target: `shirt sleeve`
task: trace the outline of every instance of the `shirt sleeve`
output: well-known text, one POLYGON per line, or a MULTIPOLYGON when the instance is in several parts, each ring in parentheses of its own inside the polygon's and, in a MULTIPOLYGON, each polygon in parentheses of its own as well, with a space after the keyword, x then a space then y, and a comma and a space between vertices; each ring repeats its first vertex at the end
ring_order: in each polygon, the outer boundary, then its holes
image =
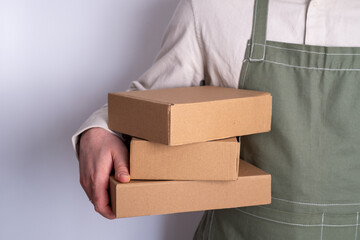
MULTIPOLYGON (((129 91, 152 89, 197 86, 200 84, 204 77, 204 62, 202 50, 198 36, 197 26, 196 26, 192 4, 192 0, 181 0, 178 5, 168 25, 162 40, 161 47, 152 65, 138 80, 131 82, 129 91)), ((95 127, 100 127, 121 137, 121 135, 112 131, 108 128, 108 112, 107 103, 104 106, 92 114, 82 125, 79 129, 72 137, 73 146, 78 156, 77 146, 81 135, 85 130, 95 127)))

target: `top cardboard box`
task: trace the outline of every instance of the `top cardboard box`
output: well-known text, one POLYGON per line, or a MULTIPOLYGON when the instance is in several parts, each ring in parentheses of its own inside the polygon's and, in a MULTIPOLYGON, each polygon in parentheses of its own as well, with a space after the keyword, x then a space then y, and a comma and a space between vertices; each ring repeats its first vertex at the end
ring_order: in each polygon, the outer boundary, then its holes
POLYGON ((198 87, 174 88, 152 90, 112 93, 108 94, 109 124, 109 128, 112 130, 154 142, 170 145, 179 145, 253 134, 270 131, 271 121, 272 98, 270 93, 256 91, 208 86, 202 86, 198 87))

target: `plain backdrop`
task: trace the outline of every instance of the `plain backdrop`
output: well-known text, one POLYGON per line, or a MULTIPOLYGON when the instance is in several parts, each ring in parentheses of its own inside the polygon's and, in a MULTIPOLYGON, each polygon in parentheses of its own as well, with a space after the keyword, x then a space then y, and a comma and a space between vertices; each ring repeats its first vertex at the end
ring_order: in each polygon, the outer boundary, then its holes
POLYGON ((70 138, 80 125, 91 113, 103 105, 107 100, 107 93, 126 90, 131 80, 136 80, 152 63, 160 47, 162 36, 179 0, 0 0, 0 180, 0 239, 95 239, 130 239, 162 240, 191 239, 195 229, 201 217, 201 213, 188 213, 158 216, 140 217, 110 221, 96 213, 79 184, 78 164, 72 148, 70 138))

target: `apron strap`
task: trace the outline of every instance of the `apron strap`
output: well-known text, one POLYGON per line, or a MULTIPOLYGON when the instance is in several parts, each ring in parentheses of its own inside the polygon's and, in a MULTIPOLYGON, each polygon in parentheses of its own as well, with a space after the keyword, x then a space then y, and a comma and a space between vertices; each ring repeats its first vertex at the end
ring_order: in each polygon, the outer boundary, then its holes
POLYGON ((268 1, 269 0, 255 0, 254 7, 253 22, 252 33, 250 42, 251 46, 249 61, 263 61, 265 57, 266 32, 267 28, 268 1))

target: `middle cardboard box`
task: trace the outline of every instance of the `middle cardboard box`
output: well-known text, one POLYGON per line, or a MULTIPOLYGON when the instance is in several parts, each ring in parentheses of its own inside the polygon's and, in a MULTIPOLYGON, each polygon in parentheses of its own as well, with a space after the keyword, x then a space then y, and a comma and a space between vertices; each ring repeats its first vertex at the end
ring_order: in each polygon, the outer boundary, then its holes
POLYGON ((238 177, 240 150, 240 142, 236 137, 225 139, 174 146, 170 146, 152 142, 136 138, 132 139, 130 145, 130 171, 131 179, 156 180, 236 180, 238 177))

